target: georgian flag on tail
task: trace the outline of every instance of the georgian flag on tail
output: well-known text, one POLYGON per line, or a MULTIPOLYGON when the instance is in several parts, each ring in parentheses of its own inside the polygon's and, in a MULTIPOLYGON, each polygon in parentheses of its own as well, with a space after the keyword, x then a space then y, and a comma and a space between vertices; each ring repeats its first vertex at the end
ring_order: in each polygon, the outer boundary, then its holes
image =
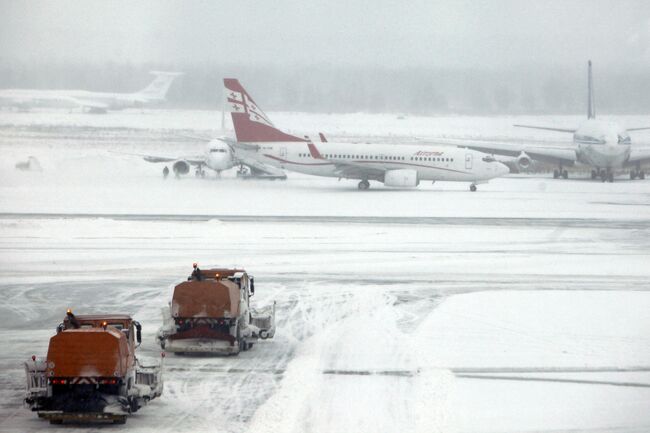
POLYGON ((224 81, 225 90, 226 110, 231 113, 233 124, 238 142, 248 143, 253 142, 306 142, 308 140, 285 133, 276 128, 266 115, 253 99, 243 87, 237 79, 225 78, 224 81))
POLYGON ((265 114, 245 91, 241 92, 228 89, 226 86, 226 106, 229 112, 234 113, 246 113, 251 121, 261 123, 269 126, 274 127, 273 123, 268 118, 265 114))

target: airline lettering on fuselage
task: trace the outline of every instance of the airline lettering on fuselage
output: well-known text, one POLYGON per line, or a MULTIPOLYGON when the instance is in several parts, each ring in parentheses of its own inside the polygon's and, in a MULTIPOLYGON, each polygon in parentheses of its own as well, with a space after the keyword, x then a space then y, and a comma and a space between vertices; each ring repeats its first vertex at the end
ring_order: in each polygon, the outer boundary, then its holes
POLYGON ((439 156, 443 155, 443 152, 439 152, 423 151, 419 151, 415 153, 414 156, 439 156))

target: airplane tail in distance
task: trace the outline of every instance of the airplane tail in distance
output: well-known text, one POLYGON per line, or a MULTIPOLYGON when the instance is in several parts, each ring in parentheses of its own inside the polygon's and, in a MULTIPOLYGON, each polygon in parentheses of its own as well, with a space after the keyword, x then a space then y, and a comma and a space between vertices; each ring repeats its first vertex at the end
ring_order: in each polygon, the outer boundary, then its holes
POLYGON ((225 109, 231 113, 232 119, 237 141, 242 142, 305 142, 309 140, 284 133, 275 127, 266 115, 239 82, 237 79, 228 78, 224 78, 225 109))
POLYGON ((140 95, 149 100, 165 100, 168 91, 175 78, 183 73, 153 71, 151 72, 156 78, 146 87, 139 92, 140 95))

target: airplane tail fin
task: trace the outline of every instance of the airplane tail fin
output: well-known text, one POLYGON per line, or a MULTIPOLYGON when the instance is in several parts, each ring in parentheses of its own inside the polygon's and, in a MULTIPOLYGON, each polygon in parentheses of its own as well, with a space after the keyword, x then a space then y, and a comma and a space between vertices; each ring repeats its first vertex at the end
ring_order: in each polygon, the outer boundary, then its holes
POLYGON ((154 80, 145 88, 137 93, 148 100, 165 100, 168 91, 175 78, 183 74, 182 73, 170 72, 152 71, 151 73, 155 76, 154 80))
POLYGON ((276 128, 266 115, 239 82, 237 79, 228 78, 224 78, 225 107, 231 114, 237 141, 242 142, 304 142, 308 140, 285 133, 276 128))
POLYGON ((587 115, 589 120, 596 117, 595 106, 595 100, 593 88, 592 67, 592 63, 590 59, 588 62, 588 111, 587 115))

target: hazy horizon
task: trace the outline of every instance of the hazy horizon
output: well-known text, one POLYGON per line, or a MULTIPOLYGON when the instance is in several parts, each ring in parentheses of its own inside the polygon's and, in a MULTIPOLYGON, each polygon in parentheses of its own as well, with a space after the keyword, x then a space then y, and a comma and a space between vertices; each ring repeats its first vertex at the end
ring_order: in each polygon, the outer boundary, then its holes
POLYGON ((0 1, 0 88, 72 88, 123 92, 136 90, 147 84, 149 69, 171 69, 187 72, 168 95, 172 105, 206 107, 220 106, 221 78, 236 75, 256 90, 261 104, 268 109, 338 111, 396 111, 434 113, 529 113, 547 112, 580 113, 584 110, 586 61, 593 60, 599 111, 615 113, 650 113, 650 1, 562 1, 524 2, 508 0, 486 2, 464 1, 388 1, 332 3, 318 0, 307 4, 293 0, 233 2, 115 1, 0 1))

